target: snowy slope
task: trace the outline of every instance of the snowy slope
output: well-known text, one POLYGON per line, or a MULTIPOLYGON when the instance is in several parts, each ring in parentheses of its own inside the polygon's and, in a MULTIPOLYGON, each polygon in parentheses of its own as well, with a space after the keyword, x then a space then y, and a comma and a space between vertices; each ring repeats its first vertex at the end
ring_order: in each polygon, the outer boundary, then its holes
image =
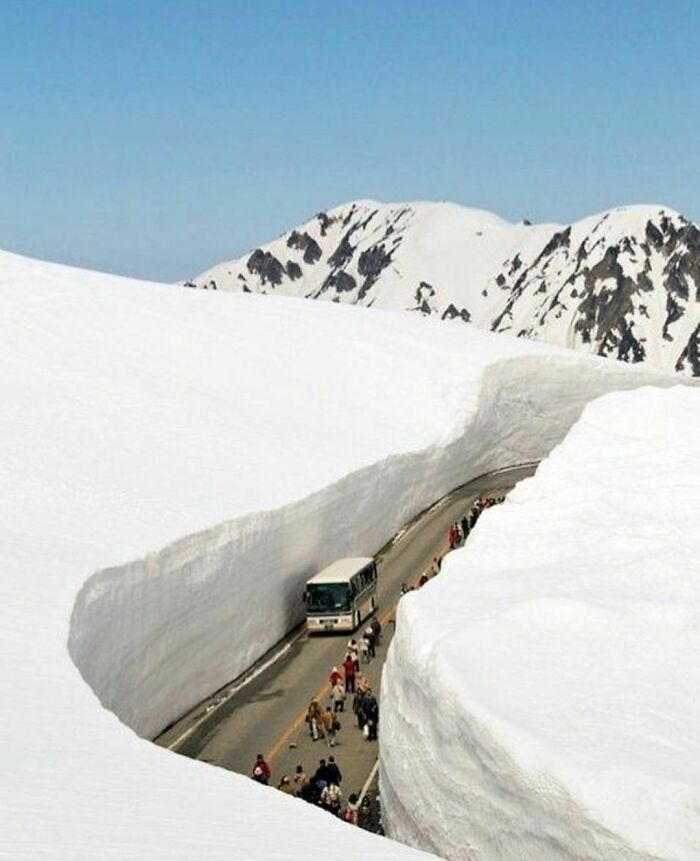
POLYGON ((658 206, 626 206, 567 225, 509 224, 493 214, 446 203, 384 204, 362 200, 317 215, 314 219, 238 260, 222 263, 187 283, 192 286, 301 296, 384 308, 412 310, 443 319, 467 320, 482 328, 513 334, 632 362, 646 362, 656 369, 700 376, 700 230, 674 211, 658 206))
POLYGON ((700 477, 696 468, 700 457, 700 390, 677 388, 608 395, 587 407, 582 418, 532 479, 520 485, 502 506, 486 513, 464 549, 448 557, 441 576, 418 594, 401 600, 395 637, 383 677, 383 730, 393 741, 382 749, 382 800, 390 834, 449 858, 501 861, 700 859, 700 722, 698 718, 700 577, 700 477))
POLYGON ((140 283, 0 254, 0 391, 2 403, 0 462, 0 613, 2 709, 0 800, 3 828, 0 857, 14 859, 155 859, 308 858, 310 834, 319 845, 343 845, 337 857, 398 859, 418 856, 402 846, 374 838, 238 776, 172 755, 137 737, 152 735, 195 702, 241 672, 299 618, 301 585, 310 572, 337 556, 372 552, 403 522, 450 487, 490 468, 539 457, 559 441, 587 399, 612 389, 637 386, 650 376, 617 364, 400 314, 368 315, 360 309, 197 291, 140 283))

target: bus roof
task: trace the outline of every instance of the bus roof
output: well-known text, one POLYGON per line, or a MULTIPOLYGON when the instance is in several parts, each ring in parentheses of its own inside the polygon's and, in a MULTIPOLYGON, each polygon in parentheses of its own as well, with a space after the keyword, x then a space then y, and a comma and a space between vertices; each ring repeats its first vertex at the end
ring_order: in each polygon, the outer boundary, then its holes
POLYGON ((307 583, 342 582, 346 582, 355 574, 374 561, 373 557, 356 557, 352 558, 346 558, 337 560, 309 579, 307 583))

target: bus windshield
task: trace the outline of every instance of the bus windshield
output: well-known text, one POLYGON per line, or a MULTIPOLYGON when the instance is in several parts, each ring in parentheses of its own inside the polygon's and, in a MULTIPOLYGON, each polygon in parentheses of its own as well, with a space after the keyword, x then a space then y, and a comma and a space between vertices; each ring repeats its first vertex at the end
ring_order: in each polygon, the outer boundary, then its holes
POLYGON ((318 583, 307 585, 306 596, 306 604, 308 612, 349 612, 351 608, 351 597, 348 583, 318 583))

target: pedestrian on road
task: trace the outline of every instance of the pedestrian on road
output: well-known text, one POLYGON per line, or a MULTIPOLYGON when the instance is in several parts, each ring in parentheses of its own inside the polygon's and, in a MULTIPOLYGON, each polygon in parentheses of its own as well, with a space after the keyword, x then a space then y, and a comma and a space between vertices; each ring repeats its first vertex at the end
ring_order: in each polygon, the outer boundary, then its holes
POLYGON ((366 677, 362 673, 358 673, 356 677, 356 689, 364 695, 369 687, 369 683, 366 677))
POLYGON ((342 680, 338 680, 332 691, 332 697, 334 705, 334 711, 335 713, 344 711, 344 705, 346 698, 345 686, 342 680))
POLYGON ((309 779, 301 764, 296 766, 296 772, 294 778, 294 782, 295 794, 299 797, 305 799, 308 791, 309 779))
POLYGON ((358 728, 363 731, 367 719, 366 702, 367 695, 365 689, 358 689, 353 700, 353 710, 357 718, 358 728))
POLYGON ((330 706, 328 706, 322 717, 323 725, 329 748, 335 746, 336 731, 336 727, 339 723, 335 715, 330 706))
POLYGON ((466 514, 461 521, 461 528, 465 541, 468 536, 469 532, 469 522, 466 514))
POLYGON ((380 644, 380 640, 382 628, 381 624, 378 618, 374 617, 371 623, 371 627, 374 634, 374 642, 375 648, 380 644))
POLYGON ((327 760, 323 758, 319 760, 319 765, 314 775, 313 780, 315 782, 321 781, 325 785, 329 783, 330 778, 330 774, 328 768, 327 760))
POLYGON ((360 653, 362 662, 369 663, 371 659, 370 656, 370 648, 369 643, 366 637, 362 636, 359 642, 360 653))
POLYGON ((353 793, 348 797, 348 803, 342 816, 343 820, 349 824, 354 825, 358 825, 358 815, 359 803, 357 794, 353 793))
POLYGON ((305 720, 309 725, 310 734, 313 741, 317 740, 324 737, 323 728, 323 713, 320 704, 315 699, 310 702, 305 720))
POLYGON ((342 782, 342 775, 333 755, 328 757, 328 762, 326 766, 326 772, 328 779, 328 783, 335 783, 340 786, 342 782))
POLYGON ((288 776, 284 775, 281 779, 279 784, 277 788, 283 793, 289 795, 296 795, 296 790, 294 785, 288 776))
POLYGON ((345 688, 347 693, 355 693, 355 683, 356 673, 359 672, 359 662, 348 653, 343 664, 345 679, 345 688))
POLYGON ((426 573, 423 573, 420 578, 418 584, 419 588, 423 587, 427 582, 428 582, 429 578, 426 573))
POLYGON ((363 639, 367 640, 368 647, 368 651, 370 658, 374 658, 376 655, 374 630, 370 624, 366 628, 363 633, 363 639))
POLYGON ((366 830, 371 830, 374 817, 373 813, 371 800, 368 795, 365 795, 358 809, 358 826, 366 830))
POLYGON ((259 783, 263 785, 268 785, 268 779, 264 775, 263 770, 258 766, 254 766, 251 777, 254 781, 259 783))
POLYGON ((436 568, 436 574, 440 573, 442 565, 442 558, 437 556, 434 560, 435 570, 436 568))
POLYGON ((410 591, 408 584, 404 581, 401 585, 401 594, 402 596, 406 594, 410 591))
POLYGON ((326 763, 325 759, 321 759, 318 768, 310 782, 310 788, 308 794, 308 800, 314 804, 321 804, 321 794, 328 784, 328 777, 326 769, 326 763))
POLYGON ((377 739, 377 733, 379 718, 379 708, 377 700, 370 689, 364 699, 364 709, 369 729, 368 740, 372 741, 377 739))
POLYGON ((456 533, 455 524, 452 524, 448 532, 448 540, 450 551, 454 549, 456 545, 456 533))
POLYGON ((337 667, 333 667, 329 677, 329 681, 331 688, 334 688, 337 683, 343 679, 343 675, 337 667))
POLYGON ((322 792, 321 797, 321 803, 329 812, 336 816, 340 815, 342 800, 342 792, 339 786, 333 783, 329 783, 322 792))
POLYGON ((262 754, 258 753, 252 771, 252 775, 254 780, 265 785, 268 785, 271 775, 271 771, 269 766, 265 760, 262 754))
POLYGON ((349 642, 347 646, 347 652, 353 659, 358 660, 359 656, 359 646, 356 639, 352 638, 349 642))

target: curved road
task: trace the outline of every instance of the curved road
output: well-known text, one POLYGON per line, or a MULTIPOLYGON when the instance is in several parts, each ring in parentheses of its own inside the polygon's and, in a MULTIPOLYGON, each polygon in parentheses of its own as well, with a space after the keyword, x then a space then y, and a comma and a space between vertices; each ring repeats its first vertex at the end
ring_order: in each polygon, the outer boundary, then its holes
MULTIPOLYGON (((308 772, 315 772, 319 758, 333 753, 344 776, 342 787, 345 801, 351 792, 359 793, 377 759, 377 743, 365 741, 355 726, 351 709, 340 717, 342 726, 335 749, 329 750, 324 741, 312 742, 304 721, 308 704, 314 696, 324 705, 329 692, 328 677, 332 667, 342 663, 350 634, 309 637, 302 627, 294 631, 237 684, 233 683, 188 714, 160 736, 155 742, 181 754, 250 776, 256 753, 263 753, 273 769, 271 784, 276 785, 283 774, 293 775, 296 765, 303 764, 308 772)), ((378 694, 382 666, 393 631, 393 617, 403 581, 414 584, 436 556, 442 556, 448 550, 446 536, 450 525, 464 515, 478 496, 504 495, 520 480, 533 474, 537 466, 527 465, 488 474, 456 489, 410 523, 378 555, 378 611, 383 630, 382 642, 373 661, 361 668, 378 694)), ((351 694, 345 708, 351 705, 351 694)))

